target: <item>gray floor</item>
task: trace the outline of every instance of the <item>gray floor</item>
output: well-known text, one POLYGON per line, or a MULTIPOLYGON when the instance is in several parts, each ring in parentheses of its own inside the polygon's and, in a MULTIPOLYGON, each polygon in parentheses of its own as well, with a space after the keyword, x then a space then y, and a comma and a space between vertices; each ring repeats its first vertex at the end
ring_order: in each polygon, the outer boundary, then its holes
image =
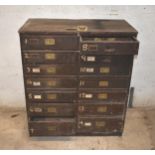
POLYGON ((0 149, 155 149, 155 107, 145 108, 138 108, 128 109, 127 116, 126 120, 124 133, 122 137, 111 137, 113 136, 107 137, 69 137, 65 138, 61 137, 57 138, 50 137, 48 138, 29 138, 27 130, 26 114, 23 108, 7 108, 1 107, 0 110, 0 149))

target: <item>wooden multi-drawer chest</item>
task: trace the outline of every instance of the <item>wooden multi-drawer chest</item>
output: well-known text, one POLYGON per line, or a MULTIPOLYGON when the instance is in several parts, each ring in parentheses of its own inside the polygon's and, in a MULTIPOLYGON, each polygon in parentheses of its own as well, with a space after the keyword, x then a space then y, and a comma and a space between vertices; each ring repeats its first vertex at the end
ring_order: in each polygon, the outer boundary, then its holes
POLYGON ((122 135, 126 112, 133 62, 133 58, 138 52, 139 43, 136 39, 137 35, 137 31, 124 20, 91 20, 37 19, 29 19, 19 30, 20 37, 22 58, 25 89, 26 103, 28 119, 29 136, 60 136, 83 135, 122 135))

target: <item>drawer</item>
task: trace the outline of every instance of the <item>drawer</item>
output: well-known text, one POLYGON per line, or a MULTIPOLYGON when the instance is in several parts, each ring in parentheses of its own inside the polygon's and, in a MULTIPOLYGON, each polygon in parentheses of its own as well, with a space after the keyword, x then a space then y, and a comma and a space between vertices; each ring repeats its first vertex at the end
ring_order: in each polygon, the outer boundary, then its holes
POLYGON ((66 64, 74 63, 72 64, 77 63, 78 63, 78 53, 73 51, 72 52, 64 51, 61 52, 61 51, 44 50, 25 50, 21 53, 23 54, 23 59, 24 63, 28 64, 31 63, 51 63, 49 64, 53 63, 62 64, 68 63, 66 64))
POLYGON ((80 68, 80 74, 83 75, 122 75, 129 76, 131 73, 132 69, 132 65, 106 65, 102 64, 104 65, 100 64, 102 65, 81 65, 80 68))
POLYGON ((112 55, 116 54, 123 55, 131 55, 138 54, 139 43, 135 38, 127 37, 126 38, 120 37, 85 37, 81 38, 81 44, 80 42, 81 48, 82 53, 86 53, 99 54, 99 55, 104 54, 102 55, 108 54, 112 55))
POLYGON ((126 101, 127 97, 127 91, 115 90, 117 91, 112 90, 108 90, 100 91, 102 90, 97 91, 91 90, 80 90, 79 93, 79 102, 81 103, 86 102, 84 103, 91 102, 100 102, 98 101, 103 102, 103 101, 116 102, 122 102, 126 101))
POLYGON ((75 133, 75 119, 70 118, 66 119, 58 118, 41 118, 37 117, 39 118, 34 118, 29 121, 29 130, 30 136, 65 136, 74 135, 75 133))
POLYGON ((80 103, 78 107, 78 114, 81 115, 98 115, 102 116, 107 115, 123 115, 123 114, 125 110, 125 104, 117 104, 113 103, 115 104, 105 103, 106 104, 100 103, 83 103, 85 104, 80 103))
POLYGON ((75 88, 75 90, 78 86, 78 82, 77 78, 72 78, 66 77, 68 78, 62 77, 64 78, 56 77, 55 78, 53 77, 49 78, 45 77, 40 78, 36 77, 35 78, 31 77, 26 77, 25 79, 25 83, 27 88, 37 88, 41 89, 41 88, 45 89, 46 87, 46 89, 57 88, 75 88))
POLYGON ((77 131, 78 133, 89 134, 98 134, 100 135, 105 134, 122 132, 123 126, 123 122, 121 116, 120 118, 116 117, 89 117, 91 116, 87 117, 82 116, 78 117, 78 127, 77 131))
POLYGON ((80 64, 95 64, 110 65, 128 65, 132 64, 133 58, 133 56, 131 55, 112 55, 114 56, 107 55, 103 55, 87 54, 81 54, 80 57, 80 64))
POLYGON ((88 76, 80 76, 79 80, 80 78, 79 87, 82 88, 128 88, 130 83, 130 78, 128 77, 106 77, 92 76, 94 77, 90 76, 92 77, 88 76))
POLYGON ((21 46, 22 50, 78 50, 79 46, 79 40, 77 36, 73 35, 22 35, 21 38, 21 46))
POLYGON ((31 102, 54 102, 52 103, 57 102, 63 102, 61 103, 70 102, 75 102, 77 98, 77 93, 74 91, 27 91, 26 96, 27 100, 31 102))
POLYGON ((51 65, 47 65, 41 64, 39 65, 30 65, 32 66, 28 65, 24 66, 24 72, 28 75, 77 75, 78 73, 77 65, 70 64, 66 65, 68 64, 54 65, 55 64, 51 65))
POLYGON ((57 116, 61 117, 60 116, 64 117, 69 116, 69 117, 74 116, 76 111, 76 107, 75 104, 69 103, 32 103, 28 105, 28 112, 30 116, 57 116))

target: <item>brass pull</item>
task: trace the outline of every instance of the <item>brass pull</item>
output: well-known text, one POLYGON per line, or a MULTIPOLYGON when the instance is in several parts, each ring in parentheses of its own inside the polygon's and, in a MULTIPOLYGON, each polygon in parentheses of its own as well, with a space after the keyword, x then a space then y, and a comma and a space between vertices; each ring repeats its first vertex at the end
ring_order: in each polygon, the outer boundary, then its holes
POLYGON ((40 86, 41 84, 41 82, 39 81, 33 81, 33 86, 40 86))
POLYGON ((99 81, 99 86, 102 87, 108 87, 109 86, 109 82, 105 80, 101 81, 99 81))
POLYGON ((81 80, 80 79, 80 84, 78 85, 83 86, 85 85, 85 81, 81 80))
POLYGON ((55 45, 55 39, 53 38, 47 38, 45 39, 44 40, 44 44, 47 45, 55 45))
POLYGON ((57 94, 47 94, 47 99, 52 100, 56 99, 57 98, 57 94))
POLYGON ((52 74, 56 73, 56 67, 49 67, 46 69, 47 73, 52 73, 52 74))
POLYGON ((49 107, 47 110, 47 112, 52 113, 56 113, 57 111, 56 107, 49 107))
POLYGON ((56 58, 56 57, 55 53, 46 53, 45 55, 45 59, 48 60, 55 60, 56 58))
POLYGON ((93 94, 80 93, 79 96, 81 98, 93 98, 93 94))
POLYGON ((98 112, 102 113, 107 112, 107 106, 101 106, 97 108, 97 112, 98 112))
POLYGON ((82 32, 84 32, 88 30, 88 27, 84 25, 81 25, 77 26, 77 31, 82 32))
POLYGON ((105 127, 106 123, 103 121, 98 121, 94 124, 96 124, 96 127, 105 127))
POLYGON ((90 73, 94 72, 94 68, 92 67, 81 67, 80 70, 80 72, 85 72, 90 73))
POLYGON ((29 85, 32 85, 32 81, 29 79, 25 82, 29 85))
POLYGON ((42 108, 38 107, 30 107, 29 111, 31 112, 35 112, 39 113, 42 112, 42 108))
POLYGON ((87 60, 86 57, 86 56, 82 55, 81 58, 84 62, 85 61, 87 60))
POLYGON ((100 73, 102 73, 106 74, 110 72, 110 67, 100 67, 100 73))
POLYGON ((84 122, 84 126, 88 127, 92 126, 92 122, 84 122))
POLYGON ((24 44, 27 45, 28 43, 28 39, 26 37, 24 40, 24 44))
POLYGON ((108 98, 108 94, 106 93, 99 93, 98 95, 98 99, 107 99, 108 98))
POLYGON ((82 46, 82 50, 85 51, 89 50, 88 49, 88 44, 83 44, 82 46))
POLYGON ((47 127, 47 130, 50 131, 56 131, 57 129, 57 127, 55 126, 51 126, 47 127))
POLYGON ((30 67, 26 67, 27 72, 30 73, 31 71, 30 67))

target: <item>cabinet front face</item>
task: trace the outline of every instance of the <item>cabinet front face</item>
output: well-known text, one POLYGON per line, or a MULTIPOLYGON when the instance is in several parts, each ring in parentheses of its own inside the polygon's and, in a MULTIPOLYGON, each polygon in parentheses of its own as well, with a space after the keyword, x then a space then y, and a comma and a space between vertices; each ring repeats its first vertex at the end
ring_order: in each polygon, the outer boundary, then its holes
POLYGON ((84 135, 88 136, 95 135, 99 136, 108 135, 121 135, 123 131, 124 122, 126 111, 128 97, 133 63, 133 58, 138 52, 139 43, 136 38, 137 34, 136 30, 131 27, 127 22, 120 20, 67 20, 31 19, 21 28, 20 32, 21 54, 22 58, 25 89, 26 104, 28 119, 29 136, 65 136, 84 135))

